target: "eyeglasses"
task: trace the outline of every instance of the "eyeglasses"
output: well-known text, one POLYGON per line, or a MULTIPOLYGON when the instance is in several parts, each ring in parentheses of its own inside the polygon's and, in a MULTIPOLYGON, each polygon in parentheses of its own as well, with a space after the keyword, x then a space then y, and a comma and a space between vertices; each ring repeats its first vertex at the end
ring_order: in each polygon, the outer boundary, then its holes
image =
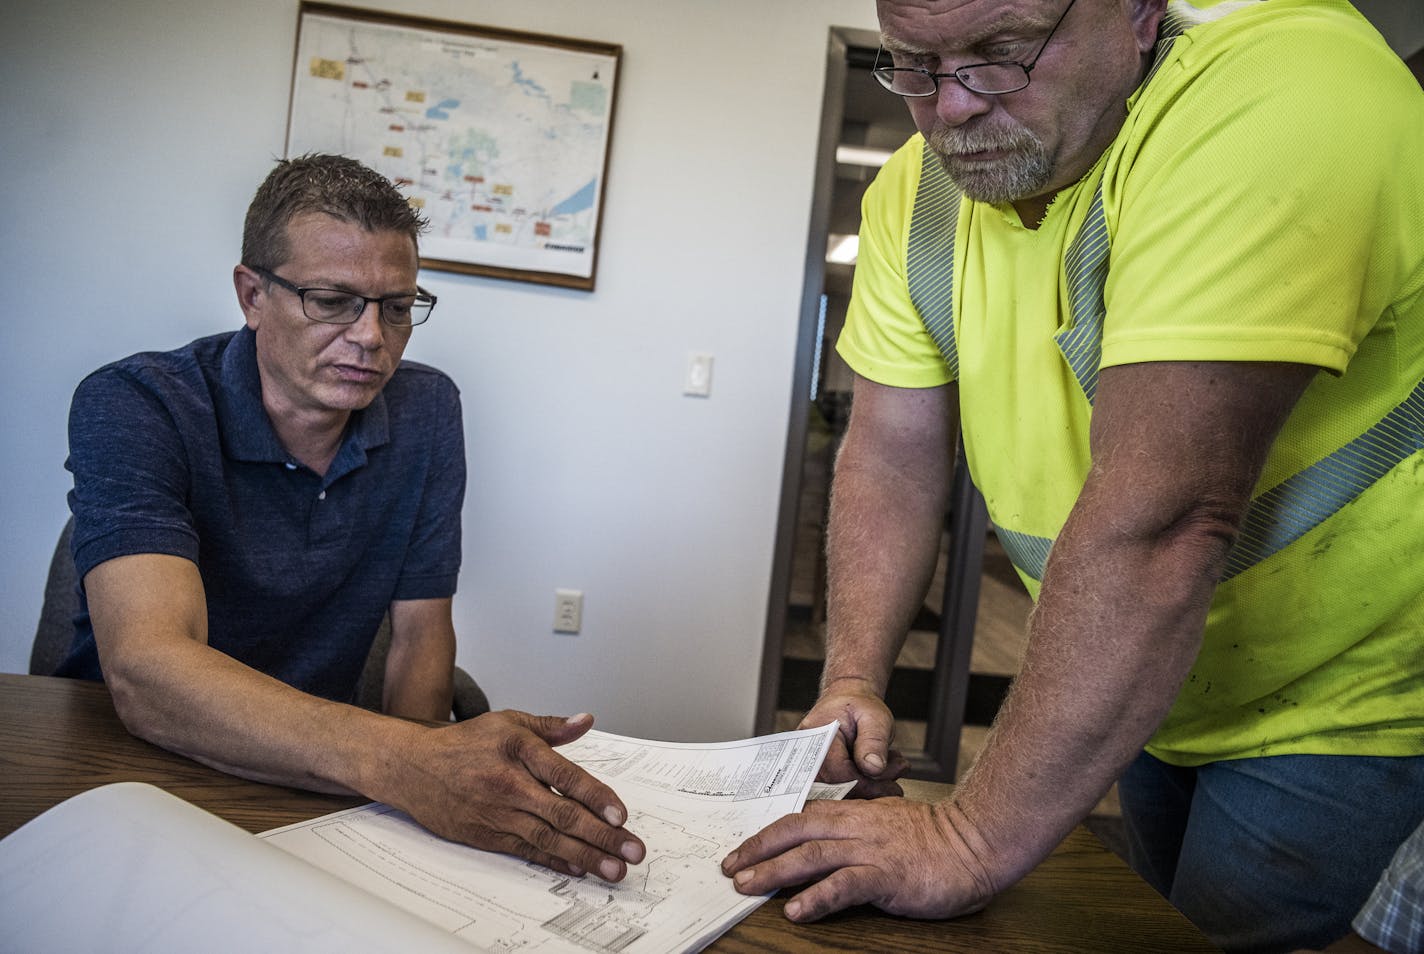
POLYGON ((424 323, 429 317, 438 299, 417 286, 417 294, 404 294, 380 297, 370 297, 339 289, 299 286, 262 267, 246 266, 266 279, 299 296, 304 315, 314 321, 331 324, 350 324, 356 322, 364 312, 368 303, 377 303, 380 319, 387 324, 399 328, 409 328, 424 323))
POLYGON ((988 95, 997 95, 1020 91, 1030 84, 1030 74, 1058 28, 1066 17, 1076 0, 1070 1, 1032 59, 1027 64, 1011 61, 1002 61, 967 65, 949 72, 938 73, 922 68, 900 67, 878 67, 878 60, 883 47, 877 53, 876 64, 871 71, 881 85, 892 92, 904 97, 926 97, 938 94, 940 80, 953 77, 972 92, 988 95))

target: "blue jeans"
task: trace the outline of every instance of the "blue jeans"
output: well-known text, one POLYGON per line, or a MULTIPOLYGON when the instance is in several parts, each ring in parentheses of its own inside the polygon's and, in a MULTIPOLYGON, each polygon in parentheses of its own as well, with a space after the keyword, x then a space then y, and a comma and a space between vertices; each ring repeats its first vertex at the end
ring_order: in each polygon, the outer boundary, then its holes
POLYGON ((1192 768, 1175 767, 1144 753, 1131 764, 1118 783, 1132 867, 1224 950, 1261 953, 1321 947, 1343 936, 1393 854, 1424 817, 1424 758, 1288 755, 1223 761, 1192 768))

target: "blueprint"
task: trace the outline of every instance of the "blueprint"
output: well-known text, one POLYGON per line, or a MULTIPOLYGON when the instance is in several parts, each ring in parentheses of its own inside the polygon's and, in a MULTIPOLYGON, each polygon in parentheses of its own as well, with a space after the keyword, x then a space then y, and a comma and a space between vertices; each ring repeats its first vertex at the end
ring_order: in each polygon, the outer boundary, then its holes
MULTIPOLYGON (((264 833, 261 838, 468 941, 473 947, 491 952, 649 954, 700 950, 766 899, 738 895, 720 869, 721 858, 767 824, 802 807, 837 727, 832 724, 820 728, 714 744, 667 743, 622 737, 593 730, 558 751, 613 787, 630 811, 626 827, 644 840, 648 856, 617 885, 591 877, 576 879, 512 857, 480 851, 435 837, 398 810, 376 803, 264 833)), ((821 797, 841 798, 848 786, 817 790, 821 797)))

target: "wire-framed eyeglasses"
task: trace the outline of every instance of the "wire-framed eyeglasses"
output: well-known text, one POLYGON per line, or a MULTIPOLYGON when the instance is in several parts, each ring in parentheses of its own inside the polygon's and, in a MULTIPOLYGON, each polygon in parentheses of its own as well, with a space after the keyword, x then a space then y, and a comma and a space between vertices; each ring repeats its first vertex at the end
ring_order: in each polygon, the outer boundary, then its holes
POLYGON ((350 324, 356 322, 364 312, 368 303, 376 303, 381 321, 398 328, 409 328, 424 323, 429 317, 437 301, 436 297, 417 286, 417 293, 375 297, 365 296, 345 290, 310 286, 299 286, 262 267, 248 265, 250 269, 269 281, 297 295, 306 317, 317 322, 331 324, 350 324))
POLYGON ((915 98, 933 96, 939 92, 939 80, 953 77, 971 92, 987 95, 999 95, 1022 90, 1030 84, 1030 75, 1036 64, 1076 0, 1070 0, 1030 62, 1002 61, 970 64, 948 72, 933 72, 925 68, 891 66, 879 67, 878 62, 883 46, 878 52, 872 72, 879 83, 890 91, 904 97, 915 98))

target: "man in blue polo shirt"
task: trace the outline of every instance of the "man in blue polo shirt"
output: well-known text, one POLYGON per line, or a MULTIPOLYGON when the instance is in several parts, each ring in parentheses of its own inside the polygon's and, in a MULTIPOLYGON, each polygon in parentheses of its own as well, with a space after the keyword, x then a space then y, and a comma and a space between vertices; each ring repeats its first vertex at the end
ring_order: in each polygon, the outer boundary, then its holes
POLYGON ((356 792, 404 810, 439 835, 529 859, 575 876, 592 873, 614 882, 645 855, 641 842, 622 827, 628 813, 614 792, 552 750, 586 732, 592 717, 538 717, 507 710, 436 728, 414 720, 445 722, 450 711, 455 640, 451 609, 460 560, 460 513, 465 477, 459 394, 442 372, 400 359, 415 326, 427 319, 436 301, 416 285, 421 219, 388 180, 350 158, 308 155, 280 163, 258 190, 248 211, 234 284, 246 326, 169 352, 139 354, 100 369, 79 384, 70 413, 73 551, 84 600, 75 642, 58 674, 106 680, 120 716, 135 736, 243 777, 323 791, 356 792), (381 715, 350 705, 375 631, 388 612, 392 631, 381 715))

